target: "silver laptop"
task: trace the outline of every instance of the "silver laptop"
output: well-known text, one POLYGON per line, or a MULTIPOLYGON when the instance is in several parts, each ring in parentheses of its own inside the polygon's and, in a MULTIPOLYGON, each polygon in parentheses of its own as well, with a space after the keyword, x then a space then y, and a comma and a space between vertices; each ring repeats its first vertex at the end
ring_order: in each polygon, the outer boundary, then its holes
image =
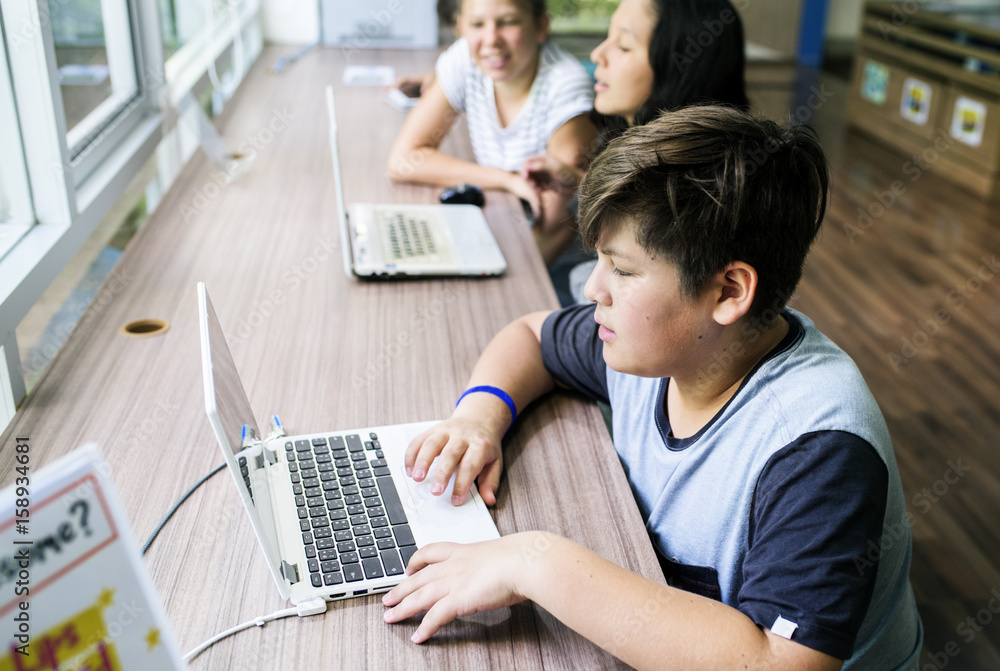
POLYGON ((500 276, 506 269, 506 262, 481 210, 473 205, 401 205, 352 204, 348 210, 344 200, 333 87, 329 85, 326 90, 330 141, 345 272, 350 276, 373 279, 412 276, 500 276))
POLYGON ((285 436, 274 418, 271 435, 262 438, 204 283, 198 286, 206 411, 281 596, 297 604, 319 597, 332 600, 386 591, 402 580, 405 566, 416 549, 428 543, 443 541, 468 543, 500 537, 486 506, 474 488, 464 505, 454 507, 450 501, 454 478, 442 496, 430 495, 430 476, 418 484, 403 474, 403 455, 410 440, 435 422, 427 422, 285 436))

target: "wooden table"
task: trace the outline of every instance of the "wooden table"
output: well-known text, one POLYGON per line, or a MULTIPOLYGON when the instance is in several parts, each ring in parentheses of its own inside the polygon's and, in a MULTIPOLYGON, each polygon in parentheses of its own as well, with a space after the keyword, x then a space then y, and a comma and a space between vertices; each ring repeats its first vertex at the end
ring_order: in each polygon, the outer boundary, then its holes
MULTIPOLYGON (((481 350, 502 326, 526 312, 557 307, 555 295, 518 207, 511 196, 489 191, 485 212, 510 266, 503 279, 363 283, 347 279, 342 269, 323 92, 326 83, 336 84, 347 201, 434 202, 436 189, 392 183, 385 175, 385 156, 406 114, 383 103, 379 89, 341 86, 344 64, 393 64, 400 73, 430 68, 434 53, 316 50, 279 76, 264 75, 280 51, 268 47, 219 122, 228 145, 256 152, 253 169, 229 185, 199 151, 129 247, 88 311, 1 439, 0 485, 13 481, 13 436, 30 436, 35 469, 87 441, 96 441, 106 455, 137 538, 142 542, 177 498, 222 459, 203 410, 195 282, 206 281, 260 425, 277 412, 291 434, 447 417, 481 350), (119 334, 121 325, 143 317, 165 319, 172 327, 164 334, 144 339, 119 334)), ((455 622, 422 647, 408 642, 415 624, 385 625, 379 596, 333 602, 325 616, 279 621, 226 638, 193 661, 194 669, 421 668, 539 668, 592 669, 618 666, 619 662, 530 603, 455 622)), ((562 534, 635 572, 662 581, 657 562, 597 407, 565 394, 554 394, 525 411, 505 446, 506 470, 494 516, 501 534, 541 528, 562 534)), ((221 472, 179 508, 145 558, 184 652, 231 625, 284 608, 229 475, 221 472)), ((450 153, 472 156, 464 125, 443 144, 450 153)))

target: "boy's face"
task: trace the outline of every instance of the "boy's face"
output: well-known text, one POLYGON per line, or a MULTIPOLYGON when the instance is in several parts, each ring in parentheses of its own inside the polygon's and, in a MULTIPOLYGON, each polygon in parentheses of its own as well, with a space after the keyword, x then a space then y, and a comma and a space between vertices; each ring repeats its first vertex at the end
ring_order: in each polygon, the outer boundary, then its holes
POLYGON ((683 296, 676 266, 663 258, 653 258, 636 242, 631 227, 626 224, 611 233, 603 232, 597 244, 598 262, 585 287, 585 297, 597 303, 595 318, 600 325, 599 336, 604 343, 603 352, 606 363, 616 371, 646 377, 685 377, 695 372, 701 363, 701 352, 711 338, 701 338, 717 326, 712 318, 713 304, 707 292, 695 299, 683 296))

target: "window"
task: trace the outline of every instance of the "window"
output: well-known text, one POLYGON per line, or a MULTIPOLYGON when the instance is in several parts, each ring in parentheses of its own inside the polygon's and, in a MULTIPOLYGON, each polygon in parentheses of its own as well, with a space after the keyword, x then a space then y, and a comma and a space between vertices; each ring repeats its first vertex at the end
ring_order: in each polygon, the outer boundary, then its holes
POLYGON ((71 158, 78 156, 94 137, 137 97, 138 91, 129 9, 125 0, 47 0, 48 4, 59 86, 65 115, 67 143, 71 158))
POLYGON ((606 32, 610 17, 619 4, 618 0, 548 0, 547 5, 550 14, 553 18, 553 29, 558 32, 577 32, 584 33, 595 32, 602 33, 606 32))
POLYGON ((34 218, 31 205, 19 127, 9 76, 5 47, 0 46, 0 144, 4 149, 0 163, 0 258, 10 250, 31 226, 34 218))
POLYGON ((181 132, 198 124, 179 102, 192 100, 197 85, 208 73, 213 109, 220 110, 261 50, 260 0, 0 0, 0 332, 9 335, 0 345, 0 430, 25 392, 14 328, 123 194, 143 166, 156 166, 155 191, 165 190, 201 140, 199 133, 181 132), (177 113, 163 116, 158 107, 161 99, 177 113))
POLYGON ((255 56, 260 47, 245 45, 247 32, 259 13, 260 0, 158 0, 164 51, 166 80, 171 92, 172 99, 176 102, 193 87, 199 78, 207 72, 214 87, 228 98, 244 75, 247 67, 247 52, 255 56), (220 77, 215 61, 228 46, 233 49, 233 70, 220 77))

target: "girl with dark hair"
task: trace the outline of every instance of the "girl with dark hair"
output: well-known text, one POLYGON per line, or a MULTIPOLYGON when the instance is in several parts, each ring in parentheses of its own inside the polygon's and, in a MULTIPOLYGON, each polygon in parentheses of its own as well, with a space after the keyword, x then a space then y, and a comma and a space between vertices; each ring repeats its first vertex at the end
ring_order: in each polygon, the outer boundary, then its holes
MULTIPOLYGON (((595 66, 595 107, 603 130, 599 148, 631 126, 645 124, 661 112, 699 103, 725 104, 743 109, 749 107, 744 83, 745 45, 740 17, 729 0, 623 0, 612 17, 607 38, 590 53, 595 66)), ((586 302, 582 294, 583 284, 593 268, 593 261, 585 261, 591 254, 577 243, 552 265, 550 273, 561 303, 586 302)), ((584 169, 562 163, 549 154, 528 158, 521 173, 541 191, 552 190, 572 194, 583 177, 584 169)))
MULTIPOLYGON (((604 143, 630 126, 644 124, 661 112, 693 104, 716 103, 747 109, 748 101, 745 91, 745 43, 740 17, 729 0, 623 0, 611 18, 608 36, 590 54, 595 66, 595 109, 605 130, 604 143)), ((537 156, 527 161, 522 171, 542 189, 557 186, 575 189, 585 171, 574 166, 561 165, 549 156, 537 156)))

